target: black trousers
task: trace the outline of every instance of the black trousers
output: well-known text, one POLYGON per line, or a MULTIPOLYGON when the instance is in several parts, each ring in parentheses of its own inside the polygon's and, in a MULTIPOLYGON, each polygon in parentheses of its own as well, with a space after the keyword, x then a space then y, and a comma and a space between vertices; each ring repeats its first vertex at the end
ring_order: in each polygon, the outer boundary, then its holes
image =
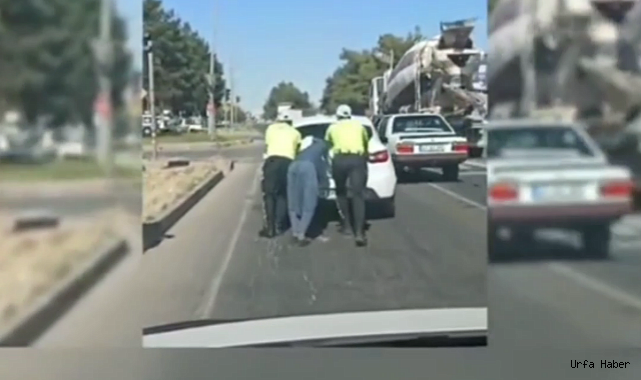
POLYGON ((365 193, 368 176, 367 157, 363 155, 349 154, 336 154, 332 161, 332 174, 336 188, 336 196, 338 208, 342 219, 346 227, 352 225, 354 232, 358 237, 364 235, 366 219, 365 200, 365 193), (348 193, 348 183, 351 196, 351 211, 348 193))
POLYGON ((289 166, 293 160, 285 157, 274 156, 266 158, 262 168, 263 172, 262 186, 265 226, 268 231, 275 232, 285 227, 287 219, 287 175, 289 166))

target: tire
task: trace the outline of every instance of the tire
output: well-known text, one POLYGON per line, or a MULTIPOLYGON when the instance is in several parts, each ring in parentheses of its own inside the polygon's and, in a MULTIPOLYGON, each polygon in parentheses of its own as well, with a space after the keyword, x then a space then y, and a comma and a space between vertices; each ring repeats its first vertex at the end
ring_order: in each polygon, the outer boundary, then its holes
POLYGON ((142 129, 142 133, 143 137, 150 137, 152 135, 152 131, 150 127, 145 127, 142 129))
POLYGON ((612 236, 611 234, 610 223, 596 225, 583 228, 581 234, 583 246, 583 252, 591 258, 600 259, 607 259, 609 256, 609 248, 612 236))
POLYGON ((442 168, 442 170, 443 178, 448 181, 458 181, 459 179, 459 168, 458 164, 454 165, 449 165, 442 168))

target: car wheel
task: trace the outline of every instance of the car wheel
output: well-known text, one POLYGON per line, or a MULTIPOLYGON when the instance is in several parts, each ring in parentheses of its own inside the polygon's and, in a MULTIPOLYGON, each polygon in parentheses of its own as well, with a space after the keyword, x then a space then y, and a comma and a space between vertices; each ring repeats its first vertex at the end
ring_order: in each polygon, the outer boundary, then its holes
POLYGON ((150 127, 146 127, 142 129, 142 133, 144 137, 148 137, 152 135, 152 131, 150 127))
POLYGON ((581 232, 584 253, 585 253, 591 257, 599 259, 605 259, 609 257, 609 248, 611 240, 611 231, 610 224, 604 224, 584 228, 581 232))
POLYGON ((442 168, 442 173, 445 180, 450 181, 458 181, 459 177, 459 166, 457 165, 449 165, 442 168))

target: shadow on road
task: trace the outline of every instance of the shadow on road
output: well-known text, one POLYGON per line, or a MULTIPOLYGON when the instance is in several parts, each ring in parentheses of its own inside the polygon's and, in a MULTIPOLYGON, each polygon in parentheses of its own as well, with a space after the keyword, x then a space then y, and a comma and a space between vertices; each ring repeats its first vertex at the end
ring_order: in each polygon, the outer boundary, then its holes
POLYGON ((426 170, 419 170, 415 171, 401 171, 397 172, 397 176, 398 184, 417 184, 430 182, 431 183, 450 183, 461 182, 461 180, 448 180, 443 177, 443 175, 434 171, 426 170))
POLYGON ((574 247, 566 243, 537 238, 527 241, 520 241, 514 242, 504 241, 503 244, 492 252, 489 252, 489 263, 513 264, 532 263, 550 261, 584 261, 603 262, 611 260, 607 258, 597 258, 591 251, 582 249, 582 247, 574 247))

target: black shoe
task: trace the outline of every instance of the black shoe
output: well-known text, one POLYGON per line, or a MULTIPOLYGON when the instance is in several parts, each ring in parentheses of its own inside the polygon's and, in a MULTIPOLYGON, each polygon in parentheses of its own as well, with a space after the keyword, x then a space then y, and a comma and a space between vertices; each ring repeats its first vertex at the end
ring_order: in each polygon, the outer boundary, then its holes
POLYGON ((359 247, 363 247, 367 245, 367 240, 365 236, 361 234, 360 234, 356 236, 355 241, 356 245, 359 247))

